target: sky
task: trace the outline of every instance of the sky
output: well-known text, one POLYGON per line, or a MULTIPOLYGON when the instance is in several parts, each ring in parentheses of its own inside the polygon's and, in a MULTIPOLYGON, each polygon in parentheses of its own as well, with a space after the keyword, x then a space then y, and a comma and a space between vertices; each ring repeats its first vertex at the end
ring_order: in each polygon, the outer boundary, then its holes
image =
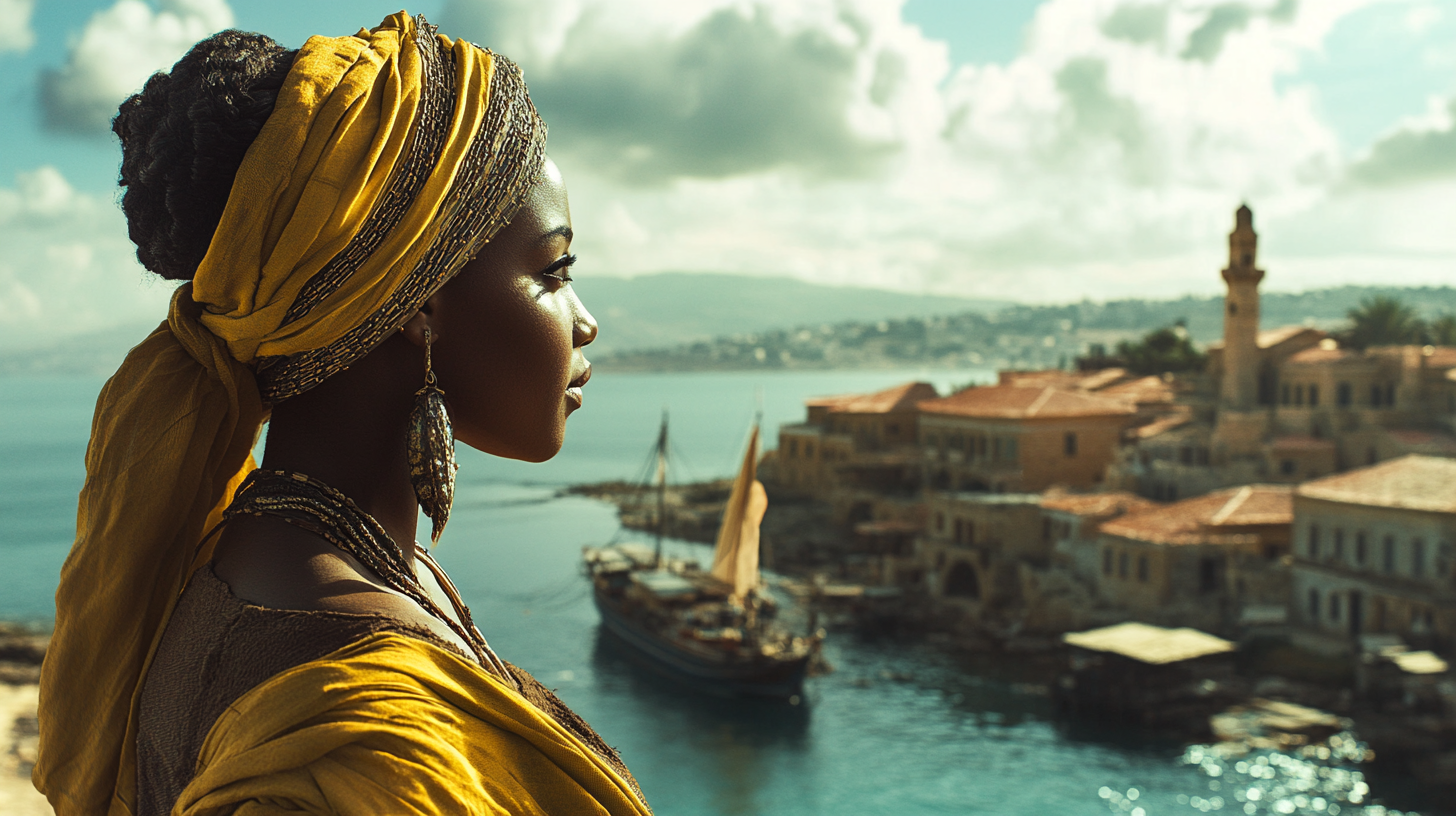
MULTIPOLYGON (((408 10, 518 61, 550 131, 548 146, 570 187, 581 274, 631 276, 660 272, 731 272, 924 293, 1043 302, 1219 293, 1234 209, 1243 201, 1254 209, 1267 288, 1290 292, 1341 284, 1456 284, 1456 0, 475 0, 424 0, 408 10)), ((108 124, 119 102, 209 33, 229 27, 260 31, 293 48, 315 33, 339 35, 378 23, 400 0, 0 0, 7 25, 0 44, 0 349, 44 344, 66 335, 162 318, 170 288, 140 269, 115 202, 119 151, 108 124)))

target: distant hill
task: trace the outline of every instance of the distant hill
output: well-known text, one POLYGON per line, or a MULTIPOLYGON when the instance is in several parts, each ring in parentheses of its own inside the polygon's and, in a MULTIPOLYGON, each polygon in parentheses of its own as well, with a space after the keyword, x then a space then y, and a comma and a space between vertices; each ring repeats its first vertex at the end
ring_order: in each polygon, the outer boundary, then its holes
MULTIPOLYGON (((793 324, 763 332, 741 333, 667 347, 626 349, 593 358, 605 370, 872 369, 914 366, 945 368, 983 367, 1028 369, 1066 366, 1096 345, 1111 350, 1119 341, 1137 338, 1154 329, 1185 321, 1194 340, 1204 345, 1222 337, 1222 297, 1187 297, 1166 301, 1126 300, 1039 306, 1014 305, 989 313, 969 312, 836 323, 831 325, 793 324)), ((1341 287, 1305 293, 1265 293, 1261 305, 1262 326, 1309 325, 1330 330, 1343 326, 1347 311, 1369 296, 1388 295, 1404 300, 1428 318, 1456 312, 1456 288, 1341 287)))
MULTIPOLYGON (((1058 364, 1083 352, 1087 343, 1111 344, 1184 319, 1194 340, 1206 344, 1222 334, 1222 299, 1213 295, 1169 300, 1126 300, 1031 306, 1004 301, 895 293, 882 290, 825 286, 780 278, 684 273, 622 279, 581 276, 575 287, 602 327, 592 360, 620 370, 676 370, 772 366, 853 368, 916 364, 1032 367, 1058 364)), ((1340 327, 1349 309, 1373 295, 1389 295, 1405 301, 1428 318, 1456 311, 1456 287, 1366 287, 1346 286, 1302 293, 1265 292, 1261 302, 1263 327, 1305 323, 1327 329, 1340 327)), ((112 373, 126 353, 156 326, 154 322, 69 337, 45 348, 0 352, 0 375, 112 373)))
POLYGON ((784 327, 975 312, 989 313, 1011 305, 1012 301, 909 294, 877 289, 824 286, 791 279, 724 274, 664 273, 625 279, 581 275, 573 285, 601 328, 593 350, 598 355, 624 350, 670 346, 737 334, 756 333, 784 327))

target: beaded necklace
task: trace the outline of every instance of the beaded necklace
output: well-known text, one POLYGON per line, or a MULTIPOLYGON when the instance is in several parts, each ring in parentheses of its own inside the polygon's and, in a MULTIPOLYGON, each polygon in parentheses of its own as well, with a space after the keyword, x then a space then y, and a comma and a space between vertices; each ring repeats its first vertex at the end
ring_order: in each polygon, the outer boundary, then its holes
POLYGON ((301 473, 256 469, 246 477, 223 516, 224 522, 241 515, 272 516, 319 536, 364 565, 390 588, 414 601, 426 612, 445 624, 472 649, 480 665, 519 691, 519 683, 485 641, 453 583, 426 550, 414 544, 414 553, 435 576, 454 608, 459 621, 446 614, 424 588, 404 553, 378 521, 339 491, 318 480, 301 473))

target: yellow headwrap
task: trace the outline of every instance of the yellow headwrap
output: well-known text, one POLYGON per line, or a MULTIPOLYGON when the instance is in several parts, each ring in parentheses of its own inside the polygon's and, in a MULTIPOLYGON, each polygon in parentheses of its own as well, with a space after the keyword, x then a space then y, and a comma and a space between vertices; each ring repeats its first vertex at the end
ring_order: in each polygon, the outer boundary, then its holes
POLYGON ((76 541, 61 573, 55 632, 42 672, 40 757, 32 777, 60 814, 130 814, 135 800, 135 715, 141 681, 177 598, 192 571, 210 557, 198 544, 252 464, 250 454, 270 404, 302 392, 362 357, 419 309, 518 209, 544 161, 545 131, 514 65, 469 43, 450 40, 402 12, 349 38, 312 37, 299 52, 267 122, 245 156, 216 234, 193 281, 176 291, 168 320, 132 351, 98 398, 79 506, 76 541))

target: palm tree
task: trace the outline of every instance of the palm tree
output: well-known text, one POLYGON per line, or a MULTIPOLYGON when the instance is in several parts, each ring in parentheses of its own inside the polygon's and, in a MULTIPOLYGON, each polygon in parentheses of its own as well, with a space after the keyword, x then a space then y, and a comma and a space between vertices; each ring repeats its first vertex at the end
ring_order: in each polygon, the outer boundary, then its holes
POLYGON ((1456 315, 1447 313, 1431 321, 1427 327, 1427 339, 1430 344, 1444 346, 1456 346, 1456 315))
POLYGON ((1419 343, 1423 341, 1426 328, 1414 310, 1398 299, 1390 296, 1379 295, 1362 299, 1358 307, 1350 309, 1347 314, 1351 324, 1342 338, 1347 346, 1357 349, 1364 349, 1371 346, 1419 343))

